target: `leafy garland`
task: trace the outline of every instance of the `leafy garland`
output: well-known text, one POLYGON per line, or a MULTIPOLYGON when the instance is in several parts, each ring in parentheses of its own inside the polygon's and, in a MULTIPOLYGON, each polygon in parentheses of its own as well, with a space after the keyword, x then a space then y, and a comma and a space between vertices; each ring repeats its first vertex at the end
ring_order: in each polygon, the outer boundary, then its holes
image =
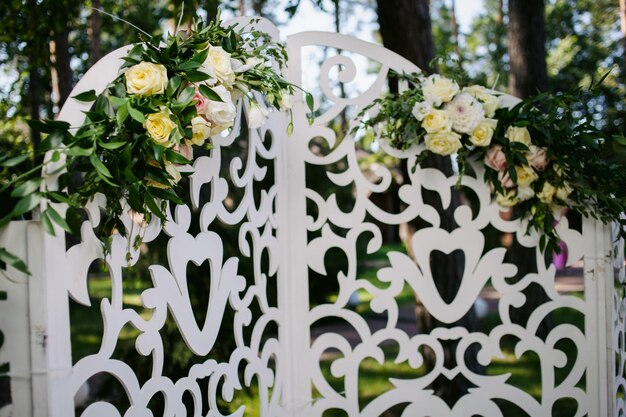
MULTIPOLYGON (((272 66, 272 60, 281 70, 287 58, 284 48, 270 39, 266 33, 245 27, 225 27, 217 20, 208 24, 199 21, 194 31, 170 36, 165 43, 156 39, 136 44, 124 59, 123 73, 98 97, 93 90, 78 95, 73 99, 94 103, 83 124, 74 133, 68 123, 61 121, 30 121, 31 127, 48 135, 35 152, 40 156, 50 152, 48 160, 21 174, 20 166, 29 162, 31 155, 25 153, 0 159, 5 175, 0 178, 3 193, 10 191, 12 210, 0 220, 0 228, 12 220, 22 218, 44 202, 39 218, 45 230, 54 235, 55 223, 69 233, 80 237, 81 209, 99 192, 107 198, 98 237, 108 251, 112 232, 128 235, 120 215, 132 209, 134 217, 148 222, 153 215, 165 221, 167 202, 183 204, 177 184, 190 170, 180 168, 192 163, 194 146, 212 147, 210 137, 232 127, 236 114, 236 99, 249 100, 248 124, 250 128, 259 128, 265 121, 269 113, 264 104, 256 101, 252 92, 261 93, 268 104, 280 111, 291 111, 290 97, 294 94, 296 86, 286 81, 272 66), (51 171, 47 175, 59 174, 58 189, 48 189, 41 175, 41 168, 51 171), (66 209, 63 215, 49 203, 62 203, 66 209)), ((22 271, 27 272, 26 264, 0 247, 0 259, 22 271)), ((306 102, 312 107, 312 97, 306 92, 306 102)), ((294 128, 290 122, 288 133, 294 128)))
POLYGON ((571 104, 580 101, 576 94, 551 95, 543 94, 521 101, 510 109, 501 104, 501 94, 480 86, 461 87, 455 80, 436 74, 427 77, 419 73, 394 75, 408 83, 409 88, 400 93, 390 94, 376 100, 360 113, 361 125, 374 130, 392 146, 404 150, 415 145, 422 145, 415 164, 421 164, 430 153, 441 155, 456 155, 459 168, 459 184, 462 176, 472 172, 469 160, 482 161, 486 167, 484 181, 490 186, 496 202, 504 209, 515 208, 522 218, 528 220, 528 231, 533 229, 540 233, 540 247, 551 253, 559 252, 558 237, 555 226, 564 209, 570 209, 607 223, 615 221, 623 222, 620 217, 626 210, 626 196, 623 189, 626 182, 626 138, 622 136, 608 136, 594 126, 591 121, 571 112, 571 104), (369 118, 365 117, 375 106, 379 111, 369 118))

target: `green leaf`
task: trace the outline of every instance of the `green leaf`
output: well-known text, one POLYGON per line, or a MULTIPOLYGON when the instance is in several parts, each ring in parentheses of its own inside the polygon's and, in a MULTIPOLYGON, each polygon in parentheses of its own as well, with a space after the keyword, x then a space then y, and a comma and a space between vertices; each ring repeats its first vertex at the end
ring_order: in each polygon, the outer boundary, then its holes
POLYGON ((29 194, 38 190, 42 182, 42 178, 35 178, 23 183, 19 186, 14 189, 11 193, 11 197, 23 197, 29 194))
POLYGON ((40 215, 40 220, 43 227, 46 232, 47 233, 53 236, 56 236, 52 222, 49 217, 47 212, 43 211, 40 215))
POLYGON ((310 111, 313 112, 314 108, 314 101, 313 97, 310 93, 306 93, 305 97, 306 101, 306 103, 310 111))
POLYGON ((133 108, 132 108, 129 103, 128 107, 128 111, 131 117, 138 122, 143 124, 145 121, 145 117, 140 111, 133 108))
POLYGON ((16 166, 29 159, 29 155, 27 154, 22 154, 24 155, 20 155, 6 159, 0 162, 0 166, 8 167, 12 167, 16 166))
POLYGON ((153 187, 149 187, 151 194, 156 197, 173 202, 176 204, 183 205, 184 203, 182 199, 170 188, 166 189, 162 189, 153 187))
POLYGON ((182 105, 188 105, 192 101, 195 94, 195 88, 193 87, 187 87, 180 93, 176 101, 182 105))
POLYGON ((180 71, 187 72, 194 70, 200 67, 203 64, 195 61, 186 61, 179 65, 178 67, 180 71))
POLYGON ((160 219, 164 221, 166 218, 165 214, 163 212, 160 207, 156 202, 154 198, 150 192, 146 192, 145 195, 145 202, 149 210, 160 219))
POLYGON ((116 119, 117 125, 121 127, 127 118, 129 114, 129 107, 127 103, 123 104, 125 105, 119 107, 117 110, 116 115, 116 119))
POLYGON ((211 88, 203 84, 199 86, 199 90, 201 94, 210 100, 218 102, 223 102, 222 98, 211 88))
POLYGON ((128 101, 128 99, 114 96, 110 96, 109 99, 112 105, 117 108, 124 106, 125 106, 128 101))
POLYGON ((101 176, 108 178, 112 178, 112 176, 109 170, 100 160, 95 154, 91 154, 89 159, 92 165, 101 176))
POLYGON ((98 142, 99 146, 105 149, 110 150, 115 150, 120 148, 126 145, 128 143, 123 141, 113 142, 104 142, 100 140, 98 142))
POLYGON ((94 151, 93 148, 85 149, 87 148, 82 148, 78 146, 73 146, 66 149, 65 152, 68 156, 88 156, 92 155, 94 151))
POLYGON ((73 233, 67 222, 51 205, 48 205, 46 212, 47 212, 49 216, 52 220, 66 231, 69 233, 73 233))
POLYGON ((210 79, 209 75, 201 71, 194 70, 192 71, 187 72, 187 80, 190 82, 201 82, 210 79))
POLYGON ((38 193, 32 193, 25 196, 20 199, 12 210, 12 214, 14 217, 18 217, 32 210, 37 206, 41 199, 41 195, 38 193))
POLYGON ((179 87, 182 81, 181 77, 177 76, 174 76, 169 80, 167 85, 166 92, 167 97, 172 97, 175 93, 176 91, 179 87))
POLYGON ((58 203, 72 204, 71 200, 66 196, 58 192, 48 192, 47 194, 49 198, 58 203))
POLYGON ((95 90, 89 90, 72 97, 74 99, 83 102, 91 102, 95 100, 96 100, 97 96, 96 95, 95 90))
POLYGON ((60 131, 56 130, 48 135, 40 144, 36 151, 40 152, 44 152, 53 149, 58 148, 61 143, 62 143, 64 138, 64 134, 60 131))
POLYGON ((197 62, 201 64, 205 62, 208 55, 208 48, 206 48, 200 52, 192 57, 191 61, 197 62))
POLYGON ((32 275, 23 261, 19 258, 5 249, 0 247, 0 260, 11 266, 19 271, 28 275, 32 275))
POLYGON ((160 163, 161 163, 163 155, 166 149, 165 147, 157 144, 153 144, 152 146, 153 150, 153 154, 156 161, 160 163))
POLYGON ((165 153, 165 157, 167 161, 175 164, 189 164, 192 162, 191 161, 185 158, 185 157, 178 153, 170 149, 167 149, 165 153))

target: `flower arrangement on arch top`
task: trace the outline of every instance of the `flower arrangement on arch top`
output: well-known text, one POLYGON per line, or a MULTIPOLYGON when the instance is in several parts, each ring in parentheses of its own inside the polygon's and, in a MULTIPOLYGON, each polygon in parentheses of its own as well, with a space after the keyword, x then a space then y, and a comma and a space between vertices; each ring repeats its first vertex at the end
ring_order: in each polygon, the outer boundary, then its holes
POLYGON ((454 79, 435 74, 428 76, 418 73, 408 74, 395 74, 399 79, 407 82, 410 87, 401 92, 383 96, 362 110, 359 116, 360 124, 353 129, 353 134, 362 126, 372 129, 392 146, 404 150, 419 144, 414 164, 419 165, 430 153, 455 156, 459 167, 459 186, 464 175, 473 174, 469 160, 476 161, 485 165, 484 181, 490 186, 493 199, 504 211, 513 207, 528 222, 528 230, 536 230, 540 235, 540 247, 550 252, 558 252, 558 236, 554 226, 564 207, 606 222, 623 222, 620 217, 626 210, 626 196, 621 185, 626 184, 626 138, 622 136, 610 136, 595 127, 591 120, 582 118, 571 110, 572 104, 580 100, 577 92, 554 95, 544 93, 509 106, 504 105, 505 95, 478 85, 462 86, 454 79))
MULTIPOLYGON (((136 44, 124 58, 121 74, 99 96, 92 90, 76 95, 74 99, 93 104, 83 124, 76 129, 61 121, 32 121, 30 126, 47 135, 37 151, 51 156, 43 165, 54 164, 55 173, 61 173, 56 190, 44 188, 39 168, 22 175, 10 175, 1 179, 3 190, 11 190, 13 210, 0 221, 0 227, 14 219, 22 218, 44 201, 48 202, 39 214, 42 224, 48 232, 54 234, 54 223, 79 237, 80 210, 97 193, 105 194, 106 204, 98 236, 107 247, 111 233, 127 234, 119 215, 130 209, 147 221, 153 216, 166 220, 166 202, 183 203, 176 184, 193 169, 184 167, 192 163, 194 146, 211 146, 211 137, 233 127, 237 111, 236 100, 249 100, 248 124, 250 128, 259 128, 270 115, 265 103, 279 111, 291 112, 291 97, 297 88, 281 76, 278 70, 284 66, 287 57, 285 49, 265 33, 252 27, 224 26, 218 20, 207 24, 199 22, 191 32, 168 37, 165 41, 153 39, 136 44), (48 203, 64 203, 67 210, 63 216, 59 207, 48 203), (262 94, 263 102, 256 100, 254 92, 262 94), (78 183, 75 175, 81 173, 78 183)), ((29 155, 8 155, 0 160, 0 166, 14 167, 27 160, 29 155)), ((0 248, 0 259, 25 270, 6 250, 0 248)), ((307 103, 313 103, 307 92, 307 103)))

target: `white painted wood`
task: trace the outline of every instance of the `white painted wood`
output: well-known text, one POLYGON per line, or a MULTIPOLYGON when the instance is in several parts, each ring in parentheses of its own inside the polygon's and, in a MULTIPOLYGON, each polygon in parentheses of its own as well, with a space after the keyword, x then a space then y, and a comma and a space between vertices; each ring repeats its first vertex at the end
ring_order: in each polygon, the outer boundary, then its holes
MULTIPOLYGON (((418 68, 391 51, 347 36, 323 32, 306 32, 288 37, 289 60, 286 77, 297 85, 302 85, 302 55, 312 47, 326 48, 329 53, 320 67, 319 86, 314 91, 318 113, 312 125, 307 124, 307 109, 299 93, 293 97, 294 133, 286 136, 287 116, 273 110, 265 127, 249 131, 242 129, 249 106, 240 103, 236 128, 227 135, 212 138, 214 150, 195 161, 189 189, 193 206, 176 206, 165 224, 138 225, 127 212, 122 218, 133 239, 140 234, 149 245, 163 230, 168 240, 167 258, 141 272, 151 277, 152 285, 141 293, 141 303, 153 313, 144 317, 124 304, 124 279, 128 265, 136 265, 142 253, 132 248, 127 262, 128 241, 115 234, 111 254, 104 255, 94 233, 105 201, 99 196, 86 208, 90 219, 82 225, 82 241, 65 252, 64 238, 45 235, 38 222, 19 222, 0 232, 0 244, 27 259, 34 276, 27 278, 9 270, 0 280, 0 291, 8 291, 8 300, 0 300, 0 330, 9 336, 0 350, 0 363, 11 362, 14 416, 74 416, 74 396, 91 376, 104 372, 119 381, 132 408, 122 411, 103 401, 90 405, 81 416, 150 416, 147 405, 156 394, 166 399, 165 416, 220 416, 217 400, 230 401, 253 383, 258 390, 260 416, 317 417, 339 408, 351 417, 378 416, 394 405, 408 403, 402 416, 503 416, 494 400, 507 398, 534 417, 550 416, 555 400, 571 396, 579 405, 576 416, 622 415, 626 409, 624 399, 615 394, 626 390, 625 305, 621 285, 624 281, 623 256, 612 263, 608 228, 586 219, 582 234, 570 228, 565 218, 557 227, 570 250, 570 264, 582 259, 585 263, 585 297, 557 293, 554 266, 545 265, 536 234, 524 235, 525 224, 502 219, 482 179, 484 167, 476 165, 477 178, 465 177, 462 184, 474 192, 481 208, 474 214, 464 205, 453 212, 459 227, 451 232, 440 229, 440 214, 421 199, 422 190, 436 191, 447 205, 457 178, 447 178, 437 170, 417 168, 396 193, 405 206, 395 213, 374 204, 373 197, 389 192, 396 174, 386 166, 362 167, 356 138, 349 135, 340 142, 328 123, 347 109, 350 127, 359 122, 352 117, 384 91, 389 70, 412 72, 418 68), (461 327, 439 328, 428 334, 416 335, 401 328, 397 297, 405 284, 418 294, 434 317, 452 324, 471 309, 488 280, 500 294, 498 313, 501 323, 488 334, 470 333, 461 327), (89 306, 88 267, 98 258, 107 262, 112 295, 99 301, 104 327, 100 350, 72 365, 68 298, 89 306), (542 364, 542 396, 540 401, 510 383, 507 375, 491 376, 473 374, 463 361, 470 345, 478 344, 477 360, 484 365, 503 355, 500 344, 506 336, 517 336, 516 355, 535 351, 542 364), (359 366, 366 359, 385 360, 382 344, 391 342, 400 348, 394 360, 418 369, 424 361, 418 350, 427 345, 438 355, 434 371, 422 377, 389 379, 392 388, 362 407, 358 402, 359 366), (380 224, 400 225, 419 216, 433 225, 414 234, 415 260, 400 252, 390 252, 385 265, 378 267, 377 286, 359 276, 358 263, 382 247, 380 224), (516 268, 505 260, 503 247, 485 251, 484 229, 488 226, 514 234, 521 244, 534 249, 538 272, 513 285, 509 280, 516 268), (435 249, 446 253, 460 249, 465 255, 464 279, 456 299, 445 303, 434 285, 428 258, 435 249), (185 343, 197 361, 185 377, 174 381, 164 371, 168 357, 161 334, 167 316, 174 320, 185 343), (206 320, 198 325, 193 316, 187 272, 188 264, 209 264, 206 320), (137 329, 136 352, 150 363, 151 378, 141 381, 133 364, 114 359, 121 332, 127 326, 137 329), (476 386, 451 407, 426 388, 436 376, 451 378, 462 374, 476 386), (524 304, 523 289, 532 283, 542 286, 550 300, 534 312, 525 328, 512 323, 509 308, 524 304), (545 316, 563 307, 581 312, 585 318, 585 329, 565 324, 555 326, 545 340, 536 337, 537 328, 545 316), (334 301, 310 308, 309 280, 310 270, 337 282, 339 288, 334 301), (348 187, 355 200, 348 208, 313 187, 306 166, 323 168, 323 180, 333 187, 348 187), (563 338, 575 344, 580 352, 568 377, 557 385, 555 369, 564 366, 564 355, 554 345, 563 338), (383 328, 375 328, 349 305, 357 291, 366 297, 372 311, 385 314, 383 328), (237 344, 227 361, 218 362, 211 355, 226 324, 230 324, 237 344), (346 98, 337 96, 336 79, 348 84, 356 77, 374 67, 371 84, 359 92, 350 87, 346 98), (341 319, 357 338, 349 341, 344 332, 329 330, 313 339, 311 331, 322 319, 341 319), (345 253, 349 267, 336 276, 328 276, 326 257, 331 249, 345 253), (459 340, 455 365, 443 366, 442 340, 459 340), (237 257, 227 252, 217 226, 226 226, 238 239, 237 257), (330 372, 343 381, 344 390, 335 390, 325 378, 320 361, 323 356, 331 361, 330 372), (194 399, 194 409, 188 412, 181 401, 186 393, 194 399), (242 153, 232 156, 240 141, 246 141, 242 153), (278 302, 273 306, 270 289, 276 287, 278 302), (205 397, 210 405, 208 413, 199 406, 205 397), (233 324, 224 322, 227 310, 232 313, 233 324), (587 389, 576 387, 584 374, 587 389), (366 241, 365 251, 357 248, 357 240, 366 241), (249 274, 241 265, 245 262, 253 267, 249 274), (611 286, 614 275, 620 287, 611 286)), ((72 95, 91 89, 99 93, 115 78, 128 46, 104 57, 78 84, 72 95)), ((59 118, 78 126, 88 105, 69 99, 59 118)), ((415 150, 397 151, 381 140, 377 145, 398 158, 414 162, 415 150)), ((256 25, 277 38, 278 30, 263 19, 256 25)), ((242 407, 232 415, 249 415, 242 407)), ((505 103, 515 104, 515 98, 504 96, 505 103)))

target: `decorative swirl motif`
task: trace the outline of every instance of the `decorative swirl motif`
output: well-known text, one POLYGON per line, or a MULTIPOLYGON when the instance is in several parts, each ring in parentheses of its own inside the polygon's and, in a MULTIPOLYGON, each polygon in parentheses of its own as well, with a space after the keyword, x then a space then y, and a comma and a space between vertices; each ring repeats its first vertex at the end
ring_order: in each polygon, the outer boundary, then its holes
MULTIPOLYGON (((291 199, 305 198, 312 209, 302 221, 311 236, 301 250, 307 253, 306 266, 318 274, 327 275, 327 252, 339 249, 345 256, 347 267, 328 279, 336 279, 338 289, 335 302, 315 306, 309 311, 300 310, 312 327, 323 320, 339 319, 356 332, 358 341, 351 340, 343 333, 324 332, 311 342, 307 359, 316 361, 308 367, 310 384, 320 395, 313 402, 312 416, 320 416, 329 410, 342 409, 350 416, 378 416, 395 405, 408 404, 402 416, 432 416, 503 415, 495 400, 504 399, 518 405, 532 416, 552 416, 552 407, 559 398, 572 397, 578 404, 577 417, 589 413, 592 402, 587 391, 577 386, 587 371, 591 372, 583 354, 590 346, 589 336, 576 326, 569 324, 556 324, 544 340, 536 335, 543 318, 560 309, 569 308, 586 315, 594 309, 594 301, 557 293, 555 286, 555 266, 546 266, 543 253, 538 250, 538 235, 525 235, 526 226, 518 221, 503 219, 482 179, 484 167, 474 164, 475 177, 464 176, 461 184, 476 195, 474 213, 469 206, 458 206, 453 214, 458 227, 449 232, 440 228, 441 214, 422 200, 422 190, 436 191, 444 207, 450 206, 452 191, 459 179, 455 176, 448 178, 439 170, 417 167, 396 191, 391 187, 393 174, 389 168, 379 167, 374 177, 361 169, 357 142, 349 134, 339 142, 327 124, 344 111, 356 113, 382 93, 389 68, 399 72, 416 70, 412 65, 393 53, 345 36, 308 32, 290 38, 291 69, 295 74, 300 64, 298 49, 315 45, 363 55, 379 67, 375 82, 361 94, 344 99, 333 93, 330 69, 338 64, 345 68, 350 79, 357 77, 355 63, 347 56, 331 56, 321 64, 320 90, 324 96, 316 100, 327 105, 312 126, 296 125, 296 135, 306 146, 292 145, 289 159, 325 169, 325 184, 350 190, 355 201, 348 207, 339 204, 336 194, 325 195, 315 184, 319 177, 303 179, 301 197, 292 195, 291 199), (435 318, 446 323, 453 323, 469 312, 488 280, 501 297, 498 303, 499 324, 487 334, 470 332, 460 327, 438 328, 428 334, 410 335, 398 327, 399 306, 396 298, 407 283, 435 318), (389 378, 393 387, 361 408, 358 393, 359 367, 367 357, 382 364, 385 359, 384 345, 391 342, 400 349, 391 359, 397 364, 406 363, 416 370, 425 363, 419 349, 426 347, 435 353, 435 367, 423 376, 407 379, 389 378), (484 367, 505 356, 500 343, 511 336, 516 336, 515 355, 518 359, 527 352, 535 352, 540 359, 542 378, 542 397, 538 400, 511 383, 508 375, 477 375, 465 363, 471 354, 484 367), (382 247, 381 225, 399 225, 419 217, 432 224, 412 235, 415 260, 402 253, 387 253, 389 265, 378 270, 376 283, 358 277, 357 266, 368 257, 358 249, 357 241, 367 244, 366 253, 371 254, 382 247), (506 248, 485 249, 484 229, 489 226, 514 234, 521 245, 534 249, 537 272, 528 274, 516 283, 509 282, 518 269, 505 260, 506 248), (430 270, 430 253, 436 250, 447 254, 461 250, 465 257, 463 280, 456 297, 448 303, 442 299, 430 270), (437 378, 442 376, 451 380, 461 374, 475 386, 450 407, 427 388, 437 378), (525 327, 513 323, 509 308, 519 308, 527 302, 523 290, 532 285, 540 285, 550 299, 532 313, 525 327), (385 313, 383 327, 376 330, 361 316, 348 307, 349 296, 356 291, 368 294, 369 306, 375 313, 385 313), (374 204, 374 197, 395 191, 403 206, 397 213, 374 204), (330 374, 343 381, 343 390, 333 388, 322 371, 322 359, 329 352, 337 352, 330 361, 330 374), (448 340, 456 341, 456 364, 444 364, 443 345, 448 340), (563 339, 575 345, 579 355, 570 360, 558 346, 563 339), (569 365, 567 377, 557 381, 553 370, 569 365)), ((557 229, 570 249, 569 264, 579 261, 583 254, 583 236, 563 219, 557 229)), ((400 151, 391 148, 383 140, 379 146, 396 158, 407 160, 408 166, 414 166, 416 150, 400 151)))

